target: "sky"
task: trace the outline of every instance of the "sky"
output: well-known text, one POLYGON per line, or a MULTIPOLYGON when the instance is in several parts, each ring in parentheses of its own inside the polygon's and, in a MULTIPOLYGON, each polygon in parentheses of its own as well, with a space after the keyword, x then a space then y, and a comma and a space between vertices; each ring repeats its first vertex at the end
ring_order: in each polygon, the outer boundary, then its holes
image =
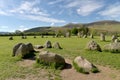
POLYGON ((16 30, 24 31, 25 30, 36 27, 41 26, 61 26, 70 23, 88 23, 96 21, 105 20, 115 20, 120 21, 120 0, 0 0, 0 32, 13 32, 16 30))

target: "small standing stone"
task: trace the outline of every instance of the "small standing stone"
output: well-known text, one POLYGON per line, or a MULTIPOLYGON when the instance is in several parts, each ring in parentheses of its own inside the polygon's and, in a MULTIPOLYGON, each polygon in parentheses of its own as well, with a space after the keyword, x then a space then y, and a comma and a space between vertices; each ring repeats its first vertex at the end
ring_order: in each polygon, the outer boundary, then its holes
POLYGON ((117 36, 115 35, 113 35, 112 38, 112 42, 116 41, 114 40, 117 39, 117 36))
POLYGON ((81 38, 81 33, 79 31, 77 34, 78 38, 81 38))
POLYGON ((101 41, 105 41, 105 35, 101 33, 100 35, 100 39, 101 41))
POLYGON ((50 41, 46 41, 45 45, 43 46, 46 48, 52 48, 51 42, 50 41))
POLYGON ((100 44, 98 44, 94 41, 92 41, 94 40, 90 41, 87 45, 86 49, 89 50, 94 50, 102 52, 101 47, 98 45, 100 44))
POLYGON ((91 63, 86 59, 80 56, 79 56, 75 58, 73 62, 73 64, 75 68, 78 72, 84 73, 88 74, 87 73, 91 72, 95 73, 99 72, 99 71, 96 66, 91 63))
POLYGON ((71 36, 69 31, 68 33, 67 31, 66 36, 66 37, 70 37, 71 36))
POLYGON ((90 36, 90 38, 92 38, 93 40, 94 37, 92 33, 90 36))
POLYGON ((41 38, 44 38, 44 35, 41 35, 41 38))
POLYGON ((53 45, 53 48, 59 49, 63 49, 59 46, 61 45, 57 42, 56 41, 53 45))
POLYGON ((33 37, 36 38, 36 36, 33 37))
POLYGON ((86 33, 83 37, 83 38, 87 38, 87 37, 86 33))
POLYGON ((12 35, 10 38, 9 36, 9 40, 13 40, 13 39, 12 35))

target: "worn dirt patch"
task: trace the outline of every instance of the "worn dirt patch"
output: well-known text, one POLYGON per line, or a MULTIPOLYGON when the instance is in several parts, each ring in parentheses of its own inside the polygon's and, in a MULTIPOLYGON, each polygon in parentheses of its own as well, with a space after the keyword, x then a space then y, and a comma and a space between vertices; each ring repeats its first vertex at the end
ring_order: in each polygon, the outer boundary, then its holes
POLYGON ((19 65, 23 67, 31 67, 35 62, 35 60, 25 59, 26 60, 19 61, 18 64, 19 65))
MULTIPOLYGON (((84 74, 76 72, 76 71, 71 65, 71 69, 70 67, 61 71, 61 74, 60 74, 62 78, 62 80, 120 80, 120 71, 114 70, 113 70, 110 68, 109 67, 105 67, 97 65, 98 69, 102 70, 101 71, 100 73, 95 73, 97 74, 92 73, 88 74, 84 74)), ((72 65, 72 61, 68 59, 66 59, 66 62, 69 63, 69 67, 71 63, 72 65)))
MULTIPOLYGON (((76 72, 76 71, 72 65, 72 61, 70 59, 66 59, 66 61, 67 65, 66 65, 65 69, 63 69, 59 75, 61 76, 62 80, 120 80, 120 71, 115 70, 108 67, 100 66, 101 65, 96 65, 100 71, 100 73, 95 73, 97 74, 92 73, 88 74, 84 74, 76 72)), ((30 74, 32 73, 28 74, 25 74, 25 78, 11 78, 5 80, 56 80, 55 77, 56 76, 52 74, 54 73, 50 71, 48 71, 45 69, 40 69, 36 70, 38 71, 37 75, 35 74, 30 74)), ((22 67, 26 67, 34 69, 33 66, 33 65, 35 62, 35 60, 29 59, 25 59, 23 60, 18 62, 17 64, 21 66, 22 67)))

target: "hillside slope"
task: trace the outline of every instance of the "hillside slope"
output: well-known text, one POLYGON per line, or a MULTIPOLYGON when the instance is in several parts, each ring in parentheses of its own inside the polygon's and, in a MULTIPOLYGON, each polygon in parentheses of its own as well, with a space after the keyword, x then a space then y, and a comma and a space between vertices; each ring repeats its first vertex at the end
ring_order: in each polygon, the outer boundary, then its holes
POLYGON ((49 27, 51 26, 47 27, 38 27, 32 28, 28 30, 24 31, 25 32, 49 32, 59 30, 64 30, 75 27, 82 27, 83 26, 88 27, 94 29, 100 30, 111 31, 115 31, 120 32, 120 22, 119 21, 109 20, 104 20, 102 21, 98 21, 90 23, 80 24, 81 23, 78 24, 70 23, 60 27, 49 27))

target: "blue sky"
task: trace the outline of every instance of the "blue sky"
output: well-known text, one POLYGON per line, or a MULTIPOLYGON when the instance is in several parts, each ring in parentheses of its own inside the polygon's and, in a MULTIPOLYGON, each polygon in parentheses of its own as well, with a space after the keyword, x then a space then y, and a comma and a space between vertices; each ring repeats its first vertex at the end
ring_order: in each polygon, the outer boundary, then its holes
POLYGON ((102 20, 115 20, 120 21, 120 0, 0 0, 0 31, 6 31, 13 32, 16 30, 20 30, 22 31, 31 28, 41 26, 59 26, 64 25, 68 23, 87 23, 102 20))

